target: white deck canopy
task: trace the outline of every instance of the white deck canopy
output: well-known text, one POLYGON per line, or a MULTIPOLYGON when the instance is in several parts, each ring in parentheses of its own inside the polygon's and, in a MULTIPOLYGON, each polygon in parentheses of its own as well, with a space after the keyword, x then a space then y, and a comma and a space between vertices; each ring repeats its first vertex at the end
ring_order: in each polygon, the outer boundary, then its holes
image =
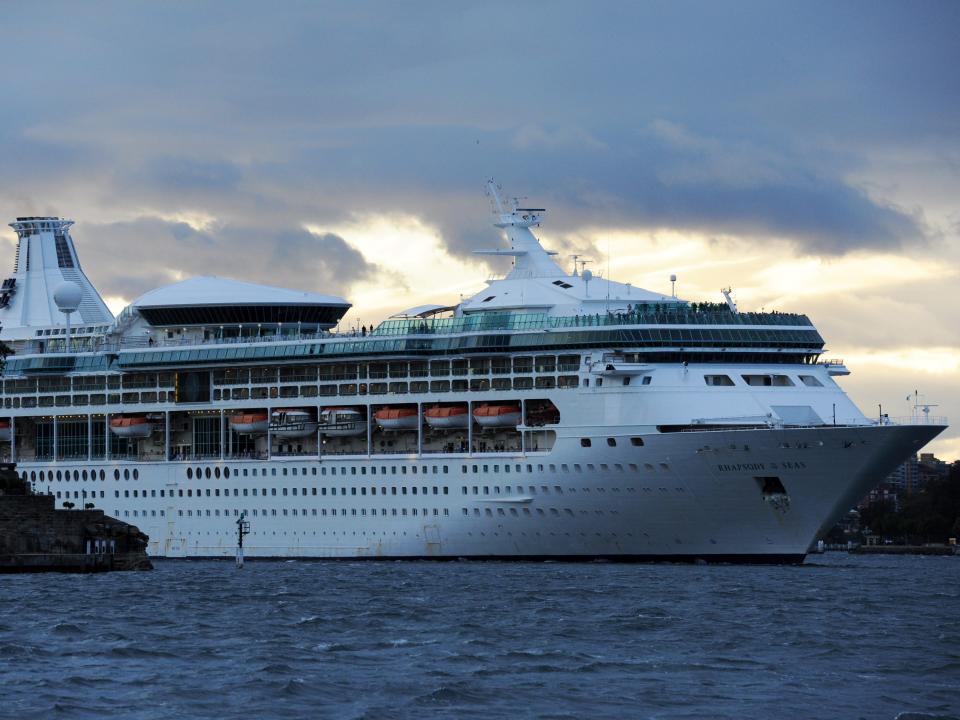
POLYGON ((131 306, 152 326, 241 325, 261 324, 314 326, 324 328, 332 327, 352 305, 341 297, 299 291, 211 276, 191 278, 150 291, 133 302, 131 306))
POLYGON ((441 305, 437 304, 428 304, 414 307, 394 314, 389 317, 394 319, 413 318, 426 318, 444 312, 454 311, 458 306, 441 305))

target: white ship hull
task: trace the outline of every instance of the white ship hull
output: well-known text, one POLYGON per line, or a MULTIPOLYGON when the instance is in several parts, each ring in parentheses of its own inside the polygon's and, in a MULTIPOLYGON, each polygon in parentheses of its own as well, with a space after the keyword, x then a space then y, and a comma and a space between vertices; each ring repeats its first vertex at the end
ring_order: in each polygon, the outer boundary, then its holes
POLYGON ((150 553, 168 557, 233 557, 239 517, 251 524, 244 545, 248 557, 389 558, 535 558, 799 561, 817 536, 946 425, 917 403, 907 425, 865 417, 833 379, 849 373, 842 362, 822 363, 823 339, 805 314, 741 312, 726 293, 724 303, 690 302, 604 279, 602 292, 589 292, 590 270, 566 273, 532 234, 544 211, 505 204, 492 180, 487 186, 498 212, 494 223, 509 239, 514 263, 508 275, 456 304, 413 307, 360 334, 332 332, 351 304, 342 298, 209 277, 184 280, 140 296, 115 322, 82 272, 64 219, 30 216, 11 223, 19 238, 14 274, 0 287, 0 332, 15 352, 3 363, 0 395, 10 436, 0 449, 38 489, 76 507, 91 505, 137 526, 150 536, 150 553), (70 344, 59 326, 60 280, 68 276, 84 298, 84 326, 70 344), (140 439, 117 437, 110 425, 148 417, 154 429, 140 439), (234 432, 229 421, 271 418, 263 433, 234 432), (415 417, 375 422, 377 408, 417 408, 415 417), (433 408, 465 409, 465 414, 419 423, 433 408))
POLYGON ((875 427, 677 433, 645 436, 643 448, 624 443, 592 453, 565 439, 549 453, 491 456, 286 458, 260 463, 225 462, 213 466, 231 469, 230 479, 201 482, 186 480, 186 468, 207 467, 209 463, 137 464, 139 480, 114 479, 114 470, 131 464, 23 464, 20 471, 84 468, 106 469, 106 480, 33 483, 40 492, 95 493, 97 507, 135 524, 150 536, 150 554, 159 557, 230 557, 235 553, 237 516, 244 511, 253 531, 243 542, 247 557, 357 558, 514 558, 714 560, 753 562, 800 562, 822 527, 830 525, 907 454, 924 444, 942 428, 931 426, 875 427), (756 478, 776 474, 782 481, 789 498, 765 499, 756 478))

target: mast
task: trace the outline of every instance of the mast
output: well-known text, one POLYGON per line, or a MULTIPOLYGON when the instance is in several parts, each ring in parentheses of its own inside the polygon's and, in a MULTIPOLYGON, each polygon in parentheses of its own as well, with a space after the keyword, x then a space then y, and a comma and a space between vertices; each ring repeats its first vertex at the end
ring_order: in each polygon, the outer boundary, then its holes
POLYGON ((567 274, 558 266, 551 256, 556 254, 545 250, 529 228, 540 225, 545 212, 545 208, 520 207, 516 199, 512 203, 512 209, 506 204, 501 196, 501 188, 491 179, 486 182, 487 193, 493 203, 496 219, 493 225, 503 230, 511 244, 511 249, 474 250, 474 254, 485 255, 511 256, 515 258, 513 270, 507 275, 506 279, 545 277, 566 278, 567 274))

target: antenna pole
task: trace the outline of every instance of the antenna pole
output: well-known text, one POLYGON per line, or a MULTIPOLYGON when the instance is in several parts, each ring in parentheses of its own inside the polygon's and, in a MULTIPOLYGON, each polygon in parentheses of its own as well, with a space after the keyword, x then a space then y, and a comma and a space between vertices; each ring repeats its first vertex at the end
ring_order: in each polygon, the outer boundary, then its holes
POLYGON ((606 286, 607 290, 606 295, 606 309, 609 313, 610 289, 610 284, 611 280, 610 273, 610 242, 608 236, 607 247, 607 254, 606 282, 606 286))
POLYGON ((498 187, 492 178, 487 181, 487 188, 490 195, 493 200, 499 214, 504 214, 505 210, 500 196, 498 187))

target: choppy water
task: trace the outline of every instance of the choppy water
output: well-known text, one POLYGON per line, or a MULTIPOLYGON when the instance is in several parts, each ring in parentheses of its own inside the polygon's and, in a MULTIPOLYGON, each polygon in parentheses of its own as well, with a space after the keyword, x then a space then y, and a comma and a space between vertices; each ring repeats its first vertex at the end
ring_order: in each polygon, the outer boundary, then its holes
POLYGON ((160 562, 154 572, 85 576, 0 576, 0 718, 421 718, 882 718, 960 715, 960 558, 858 557, 832 553, 799 568, 523 563, 250 563, 240 572, 227 562, 160 562))

